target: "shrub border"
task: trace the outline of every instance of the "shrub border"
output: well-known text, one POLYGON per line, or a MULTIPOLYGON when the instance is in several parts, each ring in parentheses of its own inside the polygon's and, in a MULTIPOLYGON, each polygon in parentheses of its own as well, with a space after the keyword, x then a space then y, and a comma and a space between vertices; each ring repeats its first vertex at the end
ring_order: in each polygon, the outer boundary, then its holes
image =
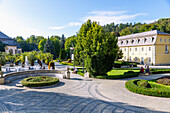
MULTIPOLYGON (((28 78, 23 79, 21 82, 22 85, 28 87, 35 87, 48 86, 56 84, 60 81, 59 80, 58 78, 53 78, 52 76, 53 80, 51 81, 46 82, 48 81, 45 82, 28 82, 27 80, 32 77, 28 77, 28 78)), ((42 75, 41 77, 43 77, 42 75)), ((47 77, 46 75, 45 77, 47 77)), ((36 77, 37 77, 37 76, 36 75, 36 77)))
POLYGON ((135 80, 130 80, 125 83, 125 87, 130 91, 136 93, 150 96, 165 97, 166 97, 170 98, 170 87, 166 87, 165 85, 161 85, 156 83, 149 82, 149 83, 152 87, 156 87, 154 88, 144 88, 136 85, 135 82, 138 83, 136 82, 141 80, 139 79, 133 79, 135 80))

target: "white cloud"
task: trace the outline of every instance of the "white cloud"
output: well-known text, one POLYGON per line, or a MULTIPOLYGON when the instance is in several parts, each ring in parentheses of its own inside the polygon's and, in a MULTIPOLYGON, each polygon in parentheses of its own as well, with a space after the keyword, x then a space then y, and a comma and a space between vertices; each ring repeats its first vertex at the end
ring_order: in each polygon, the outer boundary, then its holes
POLYGON ((66 28, 66 26, 60 26, 56 27, 49 27, 48 29, 58 30, 66 28))
POLYGON ((128 12, 126 11, 91 11, 93 12, 88 12, 88 14, 102 15, 118 15, 128 12))
POLYGON ((160 19, 156 19, 152 20, 143 20, 143 22, 148 24, 158 21, 160 19))
POLYGON ((79 22, 78 22, 71 22, 67 25, 70 26, 79 26, 83 24, 79 22))
POLYGON ((58 30, 63 29, 69 27, 79 26, 83 24, 79 22, 71 22, 63 26, 51 27, 47 28, 49 29, 58 30))
POLYGON ((123 23, 127 22, 132 19, 136 18, 138 16, 147 15, 144 13, 131 14, 127 14, 126 15, 127 11, 95 11, 87 13, 92 15, 89 15, 82 18, 82 21, 86 22, 89 18, 90 20, 99 22, 101 25, 109 24, 113 22, 117 24, 119 23, 123 23))

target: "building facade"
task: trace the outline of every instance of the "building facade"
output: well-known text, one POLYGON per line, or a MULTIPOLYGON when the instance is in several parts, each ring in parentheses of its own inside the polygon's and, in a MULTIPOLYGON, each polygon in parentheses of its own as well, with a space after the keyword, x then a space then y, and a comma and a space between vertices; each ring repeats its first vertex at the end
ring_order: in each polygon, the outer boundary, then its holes
POLYGON ((4 43, 6 45, 5 50, 5 52, 10 53, 15 55, 15 54, 23 52, 22 51, 22 50, 18 43, 16 42, 11 38, 6 35, 0 31, 0 42, 1 40, 3 44, 4 43))
POLYGON ((128 35, 124 36, 118 37, 118 45, 122 51, 123 52, 123 56, 122 60, 127 61, 139 62, 140 64, 155 65, 169 65, 170 63, 170 34, 166 33, 157 30, 153 30, 151 31, 145 32, 128 35))

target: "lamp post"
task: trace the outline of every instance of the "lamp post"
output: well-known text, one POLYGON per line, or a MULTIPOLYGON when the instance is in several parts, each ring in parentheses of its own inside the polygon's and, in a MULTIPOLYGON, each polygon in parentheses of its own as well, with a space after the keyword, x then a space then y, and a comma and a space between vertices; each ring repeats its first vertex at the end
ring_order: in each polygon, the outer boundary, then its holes
POLYGON ((74 70, 75 68, 75 63, 74 54, 74 50, 75 48, 74 49, 73 44, 72 42, 72 47, 70 47, 70 51, 71 49, 73 52, 73 54, 71 54, 71 59, 74 60, 74 70))

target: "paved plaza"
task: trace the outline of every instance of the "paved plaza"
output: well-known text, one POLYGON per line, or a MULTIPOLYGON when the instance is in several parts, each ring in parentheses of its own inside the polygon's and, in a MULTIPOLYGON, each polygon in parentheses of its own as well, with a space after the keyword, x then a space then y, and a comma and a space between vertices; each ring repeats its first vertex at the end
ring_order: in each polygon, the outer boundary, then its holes
MULTIPOLYGON (((46 113, 50 112, 55 113, 71 113, 80 113, 78 112, 87 113, 110 113, 114 112, 123 113, 132 113, 141 112, 145 113, 156 112, 170 112, 170 99, 168 98, 154 97, 141 95, 130 92, 124 87, 125 82, 130 79, 118 80, 113 80, 91 79, 86 79, 76 74, 71 74, 71 80, 64 79, 60 79, 60 84, 52 86, 39 89, 32 89, 21 87, 16 87, 15 84, 18 84, 22 79, 15 80, 9 84, 4 85, 0 85, 0 112, 17 112, 15 113, 24 112, 37 112, 46 113)), ((164 74, 160 75, 152 75, 148 76, 136 77, 137 78, 147 79, 151 79, 166 75, 170 75, 170 74, 164 74)), ((61 69, 64 69, 65 67, 60 65, 56 65, 61 69)), ((133 79, 135 78, 130 78, 133 79)))

